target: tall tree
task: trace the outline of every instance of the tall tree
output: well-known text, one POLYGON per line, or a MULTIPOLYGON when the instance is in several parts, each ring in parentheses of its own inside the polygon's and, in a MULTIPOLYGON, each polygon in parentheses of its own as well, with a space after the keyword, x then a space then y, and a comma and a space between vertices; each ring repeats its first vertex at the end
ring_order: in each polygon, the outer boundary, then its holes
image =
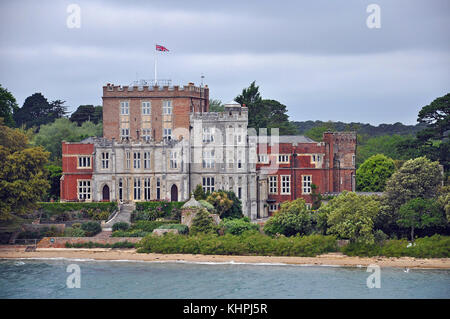
POLYGON ((210 99, 209 102, 209 111, 212 112, 222 112, 224 111, 224 107, 221 101, 217 99, 210 99))
MULTIPOLYGON (((248 127, 255 128, 258 133, 260 128, 279 128, 279 135, 289 135, 296 134, 297 130, 293 124, 289 122, 289 118, 287 114, 287 110, 286 106, 275 100, 267 99, 262 99, 259 90, 259 86, 256 86, 255 81, 253 81, 248 88, 243 89, 242 93, 235 98, 235 101, 248 108, 248 127)), ((268 133, 270 133, 269 129, 268 133)))
POLYGON ((80 126, 81 126, 83 122, 90 121, 96 124, 97 124, 102 121, 102 108, 103 107, 99 106, 94 107, 93 105, 80 105, 77 109, 70 117, 70 121, 75 122, 80 126))
POLYGON ((65 101, 57 100, 50 102, 40 93, 34 93, 34 94, 26 98, 23 107, 16 110, 13 115, 17 125, 20 126, 24 125, 28 128, 35 126, 39 127, 39 126, 43 124, 47 124, 53 122, 55 119, 63 117, 66 112, 66 106, 64 106, 65 101))
POLYGON ((49 153, 44 151, 42 147, 27 147, 28 142, 25 133, 18 129, 13 129, 0 124, 0 221, 7 221, 13 219, 14 214, 18 215, 25 214, 31 209, 36 208, 36 202, 42 199, 49 186, 46 176, 45 164, 47 163, 49 153))
POLYGON ((0 83, 0 117, 4 119, 4 124, 9 127, 14 127, 16 123, 15 122, 13 117, 13 113, 17 111, 19 107, 18 106, 15 98, 7 89, 2 87, 0 83))
POLYGON ((368 159, 357 169, 356 174, 357 189, 360 191, 369 192, 381 192, 384 190, 386 182, 390 176, 394 173, 395 169, 395 165, 393 160, 389 158, 382 154, 379 154, 372 156, 368 159))

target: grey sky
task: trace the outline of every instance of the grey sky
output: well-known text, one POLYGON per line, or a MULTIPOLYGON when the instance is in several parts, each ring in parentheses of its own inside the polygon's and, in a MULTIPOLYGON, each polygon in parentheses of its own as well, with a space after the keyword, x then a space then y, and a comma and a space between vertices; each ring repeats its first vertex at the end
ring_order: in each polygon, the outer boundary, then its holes
POLYGON ((203 72, 212 98, 217 98, 225 102, 230 101, 255 79, 264 98, 276 99, 287 105, 292 120, 334 120, 368 122, 373 124, 401 122, 414 125, 419 108, 450 91, 450 1, 348 1, 139 1, 40 1, 0 1, 0 83, 14 94, 21 107, 25 98, 35 92, 42 92, 49 100, 58 99, 66 100, 71 112, 80 104, 101 104, 102 85, 108 82, 127 85, 138 78, 153 78, 154 43, 167 46, 170 52, 158 56, 158 78, 171 78, 173 84, 199 83, 203 72), (381 29, 369 29, 366 25, 367 15, 366 8, 371 2, 381 6, 381 29), (66 27, 67 5, 75 3, 81 7, 81 29, 70 29, 66 27))

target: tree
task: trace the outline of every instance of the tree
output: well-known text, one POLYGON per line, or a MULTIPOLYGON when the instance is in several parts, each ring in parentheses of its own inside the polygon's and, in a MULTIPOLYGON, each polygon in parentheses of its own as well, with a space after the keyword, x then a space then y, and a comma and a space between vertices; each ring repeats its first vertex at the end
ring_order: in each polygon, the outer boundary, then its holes
POLYGON ((60 179, 62 175, 62 168, 61 166, 53 165, 48 165, 47 164, 46 169, 48 172, 48 179, 50 184, 50 188, 47 196, 47 200, 50 200, 51 198, 56 199, 60 197, 60 179))
POLYGON ((80 126, 66 118, 61 118, 50 124, 42 125, 39 132, 34 137, 34 144, 43 146, 51 154, 50 158, 54 163, 59 164, 61 163, 62 151, 62 141, 64 140, 68 142, 77 142, 91 136, 102 136, 102 124, 95 125, 93 122, 85 122, 80 126))
POLYGON ((15 98, 7 89, 3 88, 0 83, 0 118, 4 118, 4 124, 9 127, 15 127, 15 122, 13 118, 13 113, 17 111, 19 107, 18 106, 15 98))
POLYGON ((323 140, 323 133, 329 131, 334 131, 335 129, 333 122, 328 122, 323 125, 319 126, 314 126, 316 127, 311 128, 304 133, 304 135, 318 142, 323 140))
POLYGON ((356 178, 357 188, 359 191, 370 192, 382 192, 389 177, 394 173, 395 169, 395 164, 393 160, 389 158, 382 154, 378 154, 373 156, 368 159, 357 169, 356 174, 356 178))
POLYGON ((217 232, 219 228, 215 223, 213 219, 207 211, 206 209, 202 208, 198 210, 198 211, 192 222, 192 225, 189 231, 191 233, 190 234, 194 235, 200 233, 204 233, 208 234, 213 233, 217 233, 217 232))
POLYGON ((70 119, 70 121, 75 122, 80 126, 85 122, 90 121, 94 123, 95 124, 101 123, 102 121, 102 106, 98 106, 94 107, 93 105, 80 105, 75 112, 71 114, 70 119))
POLYGON ((49 103, 45 97, 40 93, 34 93, 34 94, 26 98, 23 107, 18 109, 13 115, 15 121, 18 126, 24 125, 28 128, 35 126, 39 127, 39 126, 43 124, 47 124, 53 122, 55 119, 63 117, 66 112, 66 108, 63 104, 66 102, 60 100, 56 100, 49 103))
POLYGON ((432 138, 442 140, 445 138, 445 133, 450 130, 450 93, 448 93, 441 97, 437 98, 431 103, 423 107, 419 112, 417 121, 420 123, 424 123, 427 124, 427 128, 425 130, 418 132, 418 137, 424 136, 426 140, 432 138))
POLYGON ((370 243, 374 241, 373 232, 375 219, 380 210, 380 204, 378 199, 374 196, 357 195, 356 193, 345 191, 338 196, 334 198, 326 205, 322 205, 318 212, 322 218, 326 218, 327 233, 336 235, 343 239, 349 239, 353 242, 357 241, 361 241, 370 243))
POLYGON ((14 214, 21 215, 28 213, 30 210, 36 208, 36 202, 41 200, 49 187, 49 184, 46 178, 46 172, 44 167, 49 157, 49 153, 44 151, 42 147, 27 147, 28 142, 25 134, 20 129, 13 129, 0 124, 0 219, 2 222, 14 219, 14 214))
POLYGON ((443 224, 444 219, 438 207, 433 200, 420 198, 415 198, 410 200, 401 206, 399 210, 399 218, 397 222, 401 227, 410 228, 411 230, 411 241, 414 241, 414 233, 415 229, 422 229, 429 226, 435 226, 443 224))
POLYGON ((425 157, 420 157, 407 161, 387 180, 384 193, 382 197, 382 208, 376 223, 378 228, 382 229, 386 233, 395 233, 399 231, 397 222, 398 218, 398 211, 401 206, 410 200, 419 197, 425 199, 432 199, 437 193, 442 180, 442 175, 438 162, 433 162, 425 157))
POLYGON ((217 99, 210 99, 209 102, 209 111, 212 112, 222 112, 224 111, 224 107, 221 101, 217 99))
POLYGON ((264 226, 264 232, 269 235, 282 234, 286 236, 290 236, 298 234, 305 235, 310 234, 312 230, 312 220, 311 211, 306 206, 304 199, 299 198, 293 201, 287 201, 282 203, 279 211, 277 212, 271 217, 267 221, 264 226))
MULTIPOLYGON (((297 133, 297 129, 293 124, 289 122, 289 118, 287 114, 287 110, 286 106, 275 100, 265 99, 263 100, 259 92, 259 86, 256 86, 255 81, 253 81, 248 88, 243 89, 242 93, 235 98, 235 101, 248 108, 248 127, 255 128, 258 133, 260 128, 279 128, 279 135, 291 135, 297 133)), ((269 129, 268 133, 270 133, 269 129)))
POLYGON ((212 193, 207 197, 207 201, 214 206, 215 209, 221 218, 228 217, 223 215, 230 209, 233 203, 228 197, 226 193, 222 191, 216 191, 212 193))
POLYGON ((194 197, 197 201, 202 200, 206 200, 206 195, 203 190, 203 188, 201 184, 198 184, 195 189, 193 193, 194 197))

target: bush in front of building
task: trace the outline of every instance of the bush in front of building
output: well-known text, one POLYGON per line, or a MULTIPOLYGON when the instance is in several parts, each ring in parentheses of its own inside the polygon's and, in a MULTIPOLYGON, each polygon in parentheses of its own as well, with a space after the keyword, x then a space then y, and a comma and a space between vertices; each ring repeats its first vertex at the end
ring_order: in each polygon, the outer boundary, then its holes
POLYGON ((158 218, 177 219, 181 218, 180 210, 185 202, 179 202, 157 201, 149 201, 147 202, 136 202, 135 220, 154 220, 158 218), (149 212, 146 214, 140 213, 142 212, 149 212))
POLYGON ((52 202, 54 203, 46 202, 38 202, 38 208, 41 212, 46 213, 50 215, 67 212, 95 210, 106 211, 110 214, 114 212, 118 207, 116 202, 62 202, 64 203, 58 202, 52 202))
POLYGON ((212 233, 183 236, 168 233, 164 236, 149 235, 142 239, 137 247, 139 253, 180 253, 213 255, 246 255, 277 256, 314 256, 329 252, 337 251, 337 246, 336 237, 319 235, 284 237, 270 237, 254 231, 252 232, 245 232, 239 236, 228 234, 221 236, 212 233))
POLYGON ((201 208, 197 213, 192 222, 192 224, 190 228, 190 233, 194 235, 197 234, 201 233, 205 234, 212 233, 217 234, 219 230, 219 227, 214 221, 207 210, 203 208, 201 208))
POLYGON ((112 230, 113 231, 115 231, 120 230, 125 231, 129 229, 130 225, 128 223, 124 222, 118 222, 114 224, 113 223, 112 230))
POLYGON ((183 235, 188 234, 189 230, 188 226, 181 224, 164 224, 156 228, 159 229, 174 229, 178 230, 178 233, 183 235))
POLYGON ((250 220, 248 217, 246 217, 239 219, 223 219, 220 225, 224 230, 225 234, 240 235, 245 232, 248 231, 259 231, 259 225, 250 222, 250 220))
POLYGON ((89 221, 84 223, 81 225, 81 229, 86 232, 85 233, 87 237, 91 237, 94 236, 102 231, 100 224, 97 222, 91 221, 89 221))

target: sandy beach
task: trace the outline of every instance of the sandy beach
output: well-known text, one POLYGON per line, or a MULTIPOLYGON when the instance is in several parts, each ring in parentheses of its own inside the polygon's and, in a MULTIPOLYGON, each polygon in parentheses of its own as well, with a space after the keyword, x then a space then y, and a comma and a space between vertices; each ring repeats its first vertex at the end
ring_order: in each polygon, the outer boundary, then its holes
POLYGON ((285 264, 310 265, 322 265, 356 267, 366 267, 373 264, 383 267, 414 268, 450 269, 450 258, 421 259, 410 257, 393 258, 383 257, 350 257, 337 253, 331 253, 322 255, 315 257, 292 257, 270 256, 236 256, 214 255, 172 254, 148 254, 136 253, 136 249, 117 249, 105 248, 85 249, 63 248, 40 248, 33 252, 25 252, 25 247, 21 246, 0 246, 0 258, 18 259, 19 258, 56 258, 79 259, 110 260, 148 261, 159 262, 198 262, 237 263, 262 263, 285 264))

